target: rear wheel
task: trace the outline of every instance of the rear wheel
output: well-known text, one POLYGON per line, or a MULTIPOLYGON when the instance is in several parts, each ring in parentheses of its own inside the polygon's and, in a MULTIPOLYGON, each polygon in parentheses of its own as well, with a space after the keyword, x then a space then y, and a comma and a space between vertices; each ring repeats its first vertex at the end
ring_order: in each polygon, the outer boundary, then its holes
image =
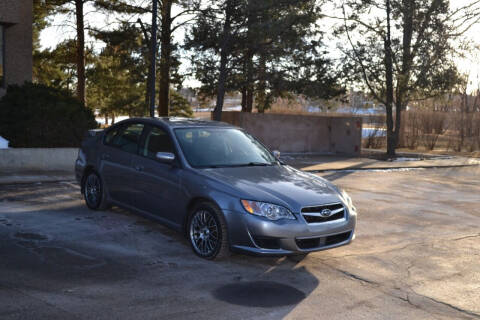
POLYGON ((103 210, 108 207, 108 203, 106 203, 103 185, 100 176, 96 172, 92 171, 87 174, 87 175, 84 181, 83 192, 85 201, 87 206, 93 210, 103 210))
POLYGON ((188 235, 193 251, 199 256, 206 259, 215 259, 224 257, 230 255, 226 224, 222 212, 214 205, 207 202, 203 202, 194 207, 190 216, 188 227, 188 235))

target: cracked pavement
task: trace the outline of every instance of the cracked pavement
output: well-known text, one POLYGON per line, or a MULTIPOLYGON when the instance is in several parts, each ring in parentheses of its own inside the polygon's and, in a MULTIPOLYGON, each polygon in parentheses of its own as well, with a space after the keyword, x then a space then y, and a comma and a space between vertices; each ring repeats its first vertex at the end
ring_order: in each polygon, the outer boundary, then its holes
POLYGON ((103 212, 89 211, 83 203, 78 188, 72 181, 32 184, 0 185, 0 319, 161 319, 210 319, 214 318, 253 319, 480 319, 480 167, 417 170, 393 172, 328 172, 320 174, 347 189, 359 211, 356 239, 350 246, 295 257, 261 258, 235 254, 227 260, 210 262, 199 259, 192 252, 182 235, 132 213, 118 208, 103 212))

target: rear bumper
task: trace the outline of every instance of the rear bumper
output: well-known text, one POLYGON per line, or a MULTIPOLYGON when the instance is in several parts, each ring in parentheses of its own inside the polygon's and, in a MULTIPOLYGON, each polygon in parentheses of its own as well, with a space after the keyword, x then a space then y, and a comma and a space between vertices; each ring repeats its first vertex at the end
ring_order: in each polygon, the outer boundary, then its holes
POLYGON ((270 221, 266 219, 241 212, 228 211, 224 211, 229 231, 229 237, 231 250, 260 255, 285 255, 299 253, 305 253, 330 249, 349 244, 355 238, 356 212, 347 211, 345 218, 335 221, 312 224, 308 224, 301 215, 295 214, 297 220, 292 220, 270 221))

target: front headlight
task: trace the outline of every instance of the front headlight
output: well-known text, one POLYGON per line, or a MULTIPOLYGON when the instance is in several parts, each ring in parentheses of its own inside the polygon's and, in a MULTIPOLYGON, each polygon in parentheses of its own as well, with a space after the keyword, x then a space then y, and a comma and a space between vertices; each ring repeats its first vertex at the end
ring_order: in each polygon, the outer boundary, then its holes
POLYGON ((265 217, 271 220, 288 219, 296 219, 294 215, 286 208, 276 205, 268 203, 246 200, 240 200, 244 208, 248 213, 260 216, 265 217))

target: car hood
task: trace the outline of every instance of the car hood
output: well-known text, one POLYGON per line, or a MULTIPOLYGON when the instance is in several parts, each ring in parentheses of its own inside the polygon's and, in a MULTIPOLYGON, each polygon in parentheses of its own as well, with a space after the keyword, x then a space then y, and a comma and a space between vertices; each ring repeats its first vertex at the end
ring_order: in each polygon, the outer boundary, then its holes
POLYGON ((273 166, 236 167, 204 169, 202 173, 237 190, 239 196, 252 200, 268 202, 283 205, 298 213, 302 207, 342 201, 337 188, 324 179, 314 175, 297 170, 289 166, 279 165, 273 166))

